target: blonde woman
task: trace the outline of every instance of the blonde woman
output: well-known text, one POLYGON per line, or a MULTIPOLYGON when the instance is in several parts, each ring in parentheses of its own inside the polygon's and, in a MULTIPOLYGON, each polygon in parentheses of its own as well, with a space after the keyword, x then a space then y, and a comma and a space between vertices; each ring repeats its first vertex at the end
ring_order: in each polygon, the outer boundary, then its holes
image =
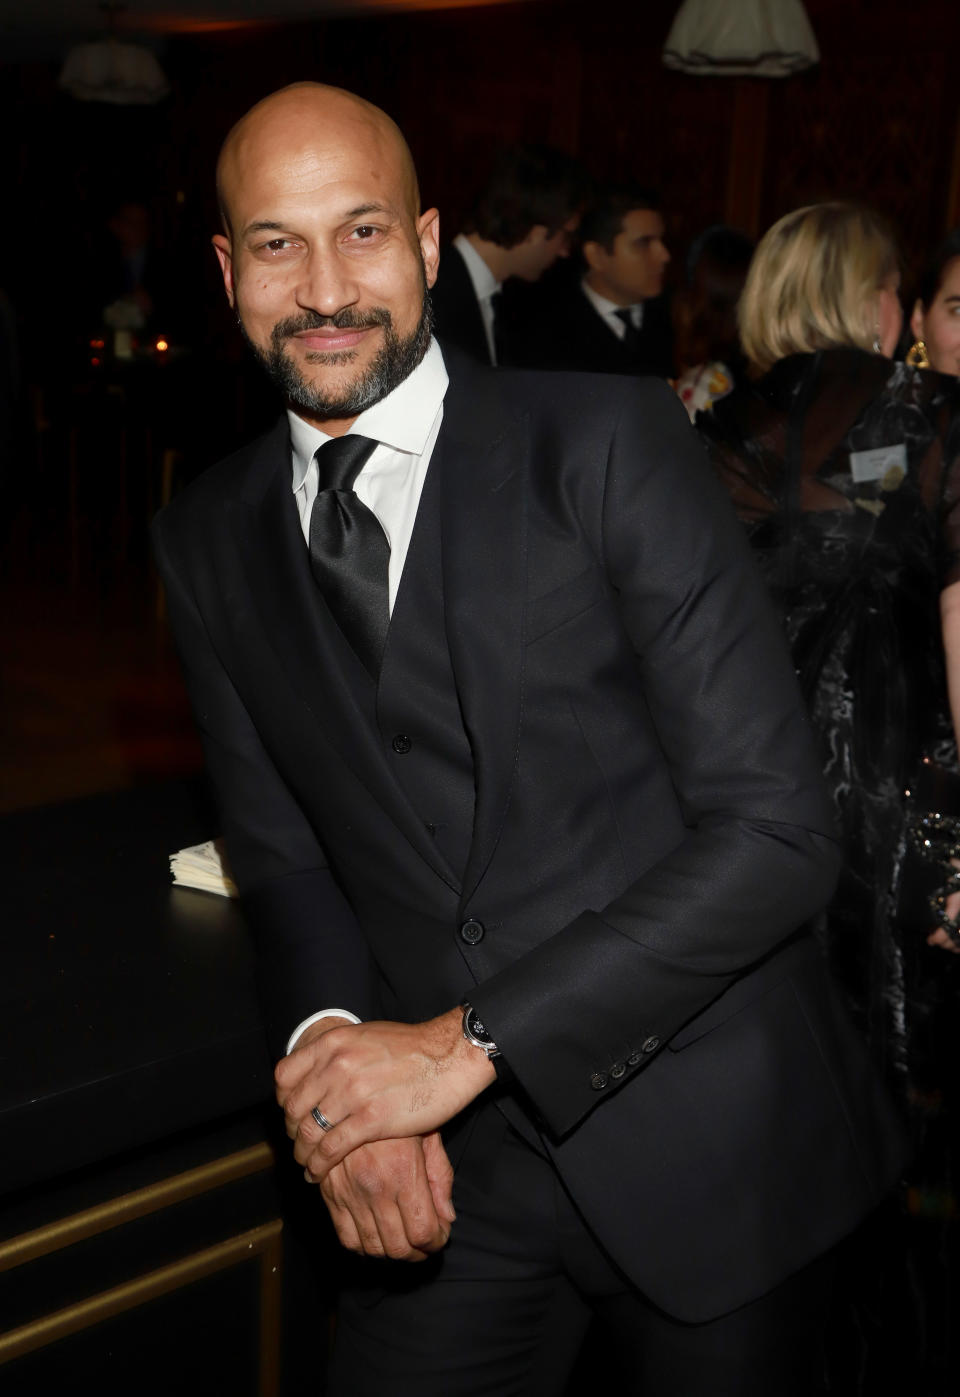
POLYGON ((897 250, 883 219, 867 208, 836 201, 800 209, 776 222, 758 245, 740 304, 740 335, 753 379, 697 420, 748 534, 779 610, 815 726, 845 842, 846 868, 826 921, 825 938, 841 978, 881 1059, 908 1099, 924 1089, 933 1065, 924 1035, 931 1021, 918 987, 939 983, 939 995, 959 967, 941 952, 960 950, 959 897, 949 894, 948 844, 960 833, 960 819, 939 829, 942 867, 931 871, 931 889, 941 889, 941 906, 929 911, 921 898, 917 920, 907 927, 900 886, 909 821, 922 808, 932 771, 957 771, 942 659, 946 650, 956 720, 960 715, 960 384, 890 361, 902 325, 897 250))

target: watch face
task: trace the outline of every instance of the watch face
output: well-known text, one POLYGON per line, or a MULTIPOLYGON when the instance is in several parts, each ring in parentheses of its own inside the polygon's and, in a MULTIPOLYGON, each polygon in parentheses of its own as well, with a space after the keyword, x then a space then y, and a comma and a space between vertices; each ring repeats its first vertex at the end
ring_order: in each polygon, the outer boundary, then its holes
POLYGON ((492 1036, 486 1028, 478 1015, 476 1010, 471 1009, 467 1021, 470 1032, 479 1040, 484 1043, 492 1043, 492 1036))
POLYGON ((471 1034, 485 1045, 492 1041, 492 1036, 488 1030, 483 1026, 483 1021, 475 1009, 471 1009, 469 1021, 471 1034))

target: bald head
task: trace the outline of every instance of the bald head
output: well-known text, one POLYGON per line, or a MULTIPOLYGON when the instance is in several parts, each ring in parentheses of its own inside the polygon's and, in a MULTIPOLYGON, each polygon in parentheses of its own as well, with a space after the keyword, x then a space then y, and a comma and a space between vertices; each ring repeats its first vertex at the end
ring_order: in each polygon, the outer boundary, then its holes
POLYGON ((230 303, 236 309, 245 337, 294 410, 332 434, 345 430, 356 415, 394 389, 420 363, 430 341, 430 315, 426 292, 435 279, 439 255, 437 210, 421 211, 411 155, 397 126, 378 108, 343 90, 309 82, 283 89, 260 102, 235 125, 224 143, 216 176, 226 231, 212 237, 230 303))
POLYGON ((234 214, 236 193, 245 179, 271 172, 277 186, 309 176, 325 163, 323 157, 336 156, 340 164, 354 162, 358 173, 371 174, 379 181, 392 183, 405 213, 414 220, 419 212, 419 191, 411 153, 399 128, 380 108, 345 90, 317 83, 303 82, 283 88, 260 101, 237 122, 226 137, 219 156, 216 175, 218 199, 226 230, 231 236, 236 232, 234 214))

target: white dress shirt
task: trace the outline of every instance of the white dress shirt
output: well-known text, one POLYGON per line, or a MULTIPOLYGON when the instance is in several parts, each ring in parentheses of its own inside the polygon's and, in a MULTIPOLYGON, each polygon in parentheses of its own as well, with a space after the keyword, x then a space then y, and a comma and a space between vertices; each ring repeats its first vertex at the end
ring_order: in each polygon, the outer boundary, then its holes
MULTIPOLYGON (((439 345, 432 340, 422 361, 412 373, 386 397, 360 414, 347 433, 365 436, 379 443, 360 471, 353 488, 358 497, 376 515, 391 545, 388 576, 389 609, 392 613, 414 525, 422 487, 442 420, 442 406, 448 380, 439 345)), ((292 484, 305 540, 309 543, 311 511, 318 491, 319 472, 314 453, 332 438, 293 412, 288 410, 292 448, 292 484)))
POLYGON ((464 234, 458 234, 452 243, 464 260, 482 316, 491 362, 495 367, 497 363, 494 334, 494 310, 491 298, 502 289, 502 282, 497 281, 487 264, 464 234))
POLYGON ((618 312, 628 309, 631 322, 635 330, 639 330, 643 322, 644 302, 639 302, 627 307, 619 306, 602 296, 590 287, 585 278, 581 283, 584 295, 617 338, 623 341, 628 327, 618 312))
MULTIPOLYGON (((347 433, 365 436, 379 443, 364 465, 354 483, 355 494, 375 513, 390 543, 388 582, 391 615, 412 534, 423 485, 440 428, 448 378, 438 343, 432 340, 422 361, 412 373, 386 397, 360 414, 347 433)), ((288 411, 292 449, 292 484, 305 541, 309 545, 310 516, 318 490, 319 472, 315 457, 316 449, 333 439, 293 412, 288 411)), ((325 1017, 336 1016, 360 1022, 346 1009, 324 1009, 299 1023, 287 1041, 288 1054, 305 1028, 325 1017)))

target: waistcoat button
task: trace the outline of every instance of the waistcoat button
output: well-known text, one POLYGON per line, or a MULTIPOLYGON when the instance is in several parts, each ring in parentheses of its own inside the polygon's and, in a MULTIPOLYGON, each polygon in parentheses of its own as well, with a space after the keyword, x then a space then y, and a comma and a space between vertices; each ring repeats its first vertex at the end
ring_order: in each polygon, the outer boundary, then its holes
POLYGON ((462 924, 460 928, 460 935, 463 941, 470 945, 476 945, 482 940, 485 934, 485 929, 482 923, 475 919, 469 919, 462 924))
POLYGON ((590 1079, 590 1084, 591 1088, 597 1091, 603 1090, 608 1084, 608 1078, 606 1074, 602 1072, 597 1072, 592 1075, 590 1079))
POLYGON ((394 752, 400 755, 407 754, 411 750, 412 744, 411 740, 406 734, 398 734, 393 737, 391 745, 394 752))

